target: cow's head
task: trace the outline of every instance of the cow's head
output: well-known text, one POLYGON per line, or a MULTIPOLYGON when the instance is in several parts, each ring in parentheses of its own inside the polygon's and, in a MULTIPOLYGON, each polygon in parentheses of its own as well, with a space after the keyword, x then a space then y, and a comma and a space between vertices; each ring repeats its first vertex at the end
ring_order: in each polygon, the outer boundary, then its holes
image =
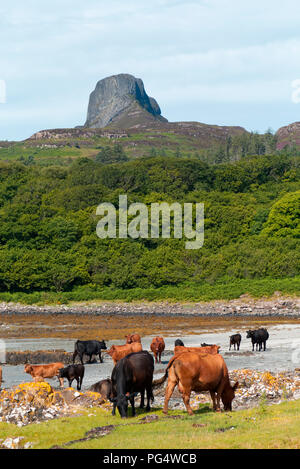
POLYGON ((104 340, 99 341, 100 343, 100 349, 107 350, 107 348, 106 344, 104 340))
POLYGON ((25 372, 29 374, 33 371, 33 367, 29 364, 25 364, 24 369, 25 372))
POLYGON ((227 411, 232 411, 232 402, 235 397, 235 392, 238 387, 239 383, 237 381, 234 385, 234 386, 229 385, 223 392, 221 396, 222 401, 224 406, 224 410, 227 411))
POLYGON ((107 351, 103 353, 105 353, 111 356, 112 356, 115 351, 116 350, 114 345, 112 346, 111 346, 109 350, 105 350, 107 351))
POLYGON ((113 398, 110 398, 110 401, 117 407, 120 414, 121 418, 127 418, 128 408, 128 401, 137 395, 139 393, 132 393, 129 395, 120 394, 113 398))
POLYGON ((249 330, 248 332, 247 330, 247 334, 246 338, 251 338, 253 336, 254 332, 254 331, 249 330))
POLYGON ((157 337, 153 339, 152 343, 152 347, 157 351, 159 351, 160 345, 163 343, 161 338, 159 337, 157 337))
POLYGON ((67 368, 60 368, 59 370, 58 368, 58 373, 57 373, 59 378, 62 378, 67 377, 67 368))
POLYGON ((126 344, 131 344, 132 342, 132 336, 130 333, 129 335, 125 335, 126 340, 126 344))

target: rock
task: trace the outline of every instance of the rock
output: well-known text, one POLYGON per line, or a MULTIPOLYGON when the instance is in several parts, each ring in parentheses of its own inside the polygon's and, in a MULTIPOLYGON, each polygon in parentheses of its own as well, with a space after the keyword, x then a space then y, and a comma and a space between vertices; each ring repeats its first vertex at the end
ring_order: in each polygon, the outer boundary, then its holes
POLYGON ((152 423, 150 422, 155 421, 159 419, 158 415, 154 414, 150 415, 148 415, 140 419, 140 422, 143 423, 152 423))
POLYGON ((28 449, 32 447, 32 443, 30 442, 28 442, 24 443, 24 437, 16 437, 14 438, 7 438, 4 440, 0 440, 0 448, 7 449, 28 449))
POLYGON ((167 121, 161 117, 161 111, 159 106, 155 99, 148 96, 145 90, 142 80, 128 74, 119 74, 102 79, 97 84, 95 90, 91 93, 89 101, 87 117, 85 127, 94 128, 102 128, 115 121, 119 121, 124 118, 124 114, 131 121, 141 117, 141 111, 144 111, 143 117, 167 121))

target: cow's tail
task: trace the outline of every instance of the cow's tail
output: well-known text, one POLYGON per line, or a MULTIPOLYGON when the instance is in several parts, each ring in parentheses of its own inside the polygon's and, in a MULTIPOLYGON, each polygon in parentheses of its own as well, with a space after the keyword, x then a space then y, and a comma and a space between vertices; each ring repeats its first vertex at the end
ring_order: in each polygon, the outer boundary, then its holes
POLYGON ((187 353, 185 352, 180 352, 176 354, 170 359, 170 360, 166 369, 165 374, 163 377, 157 380, 154 380, 152 383, 152 387, 154 388, 162 385, 166 380, 168 376, 168 373, 169 369, 177 358, 179 358, 182 353, 187 353))
POLYGON ((152 389, 160 386, 165 382, 168 376, 168 369, 167 369, 164 376, 161 378, 153 381, 152 384, 152 389))

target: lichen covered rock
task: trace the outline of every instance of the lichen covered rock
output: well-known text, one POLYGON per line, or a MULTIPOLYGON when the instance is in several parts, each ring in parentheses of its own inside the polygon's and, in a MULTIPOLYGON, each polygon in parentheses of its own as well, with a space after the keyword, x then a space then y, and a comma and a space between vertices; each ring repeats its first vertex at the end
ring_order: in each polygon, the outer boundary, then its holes
POLYGON ((9 390, 4 390, 0 392, 0 421, 13 423, 19 426, 27 425, 34 422, 36 423, 41 421, 53 419, 69 413, 73 413, 79 408, 100 406, 104 409, 110 409, 110 403, 104 400, 100 394, 90 392, 82 393, 77 391, 72 388, 68 388, 57 391, 53 390, 50 384, 46 382, 32 382, 28 383, 22 383, 14 388, 9 390))

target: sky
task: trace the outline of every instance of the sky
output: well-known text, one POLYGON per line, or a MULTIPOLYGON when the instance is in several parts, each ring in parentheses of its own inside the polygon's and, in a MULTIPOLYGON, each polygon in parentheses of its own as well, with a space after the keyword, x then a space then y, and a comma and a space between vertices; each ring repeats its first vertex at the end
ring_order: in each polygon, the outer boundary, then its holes
POLYGON ((143 80, 146 92, 157 100, 164 116, 170 121, 194 121, 218 125, 240 125, 248 130, 263 132, 270 128, 276 131, 279 127, 300 120, 300 4, 298 0, 253 0, 246 2, 238 0, 84 0, 3 1, 0 6, 0 140, 22 140, 43 129, 73 127, 85 123, 89 96, 99 79, 119 73, 129 73, 143 80))

